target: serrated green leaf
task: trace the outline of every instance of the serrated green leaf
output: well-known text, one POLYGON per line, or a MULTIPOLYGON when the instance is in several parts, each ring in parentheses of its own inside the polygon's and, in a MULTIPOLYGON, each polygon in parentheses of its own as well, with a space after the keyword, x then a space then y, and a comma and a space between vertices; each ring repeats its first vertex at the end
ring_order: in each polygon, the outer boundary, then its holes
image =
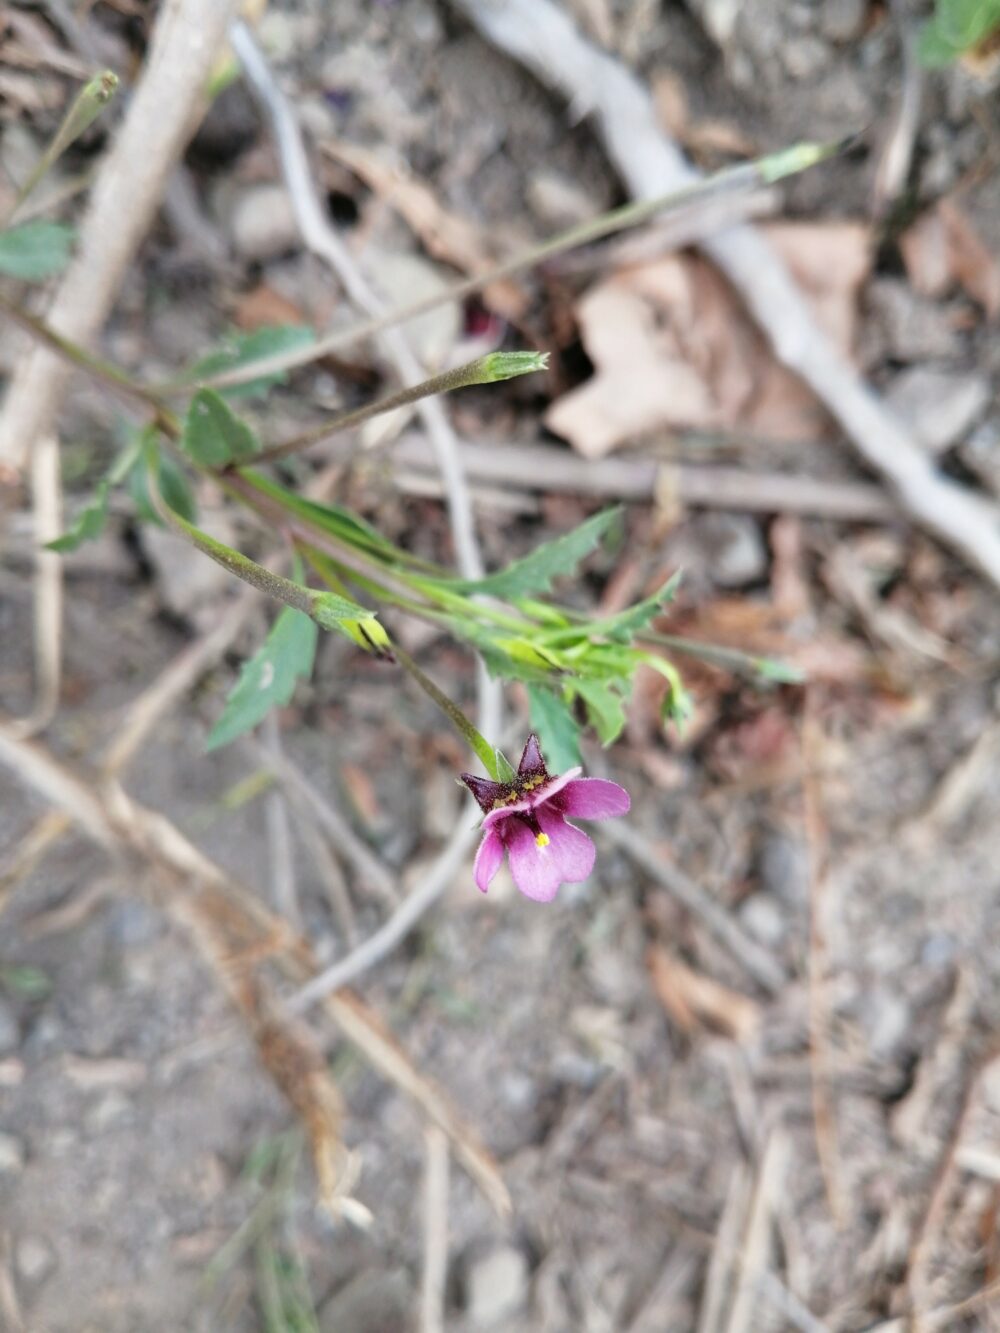
POLYGON ((579 745, 579 728, 571 709, 561 696, 542 686, 528 685, 530 717, 532 728, 537 733, 543 755, 550 770, 557 773, 581 764, 579 745))
POLYGON ((228 697, 223 712, 207 738, 206 749, 213 750, 227 744, 260 723, 272 707, 285 705, 291 700, 298 678, 308 678, 312 671, 318 637, 318 626, 306 614, 286 607, 278 616, 262 647, 243 667, 238 681, 228 697))
POLYGON ((60 272, 68 262, 74 235, 73 229, 62 224, 38 219, 0 232, 0 272, 25 281, 42 281, 60 272))
POLYGON ((595 680, 576 679, 572 683, 572 690, 583 699, 589 721, 604 746, 611 744, 621 733, 625 724, 625 712, 622 698, 606 684, 595 680))
MULTIPOLYGON (((251 363, 260 359, 298 350, 315 342, 315 333, 310 327, 289 324, 263 327, 250 333, 236 333, 230 336, 221 348, 205 356, 194 365, 189 373, 191 379, 204 380, 251 363)), ((288 372, 283 370, 265 374, 241 384, 221 387, 218 391, 228 399, 246 398, 265 393, 271 388, 288 380, 288 372)))
MULTIPOLYGON (((174 460, 168 454, 161 452, 159 456, 158 473, 159 491, 168 506, 188 522, 194 523, 197 518, 197 505, 186 477, 174 460)), ((146 461, 139 459, 129 474, 129 490, 139 518, 162 527, 164 522, 153 506, 148 487, 146 461)))
POLYGON ((74 551, 86 541, 94 540, 102 534, 106 525, 111 484, 107 479, 97 484, 92 499, 78 515, 73 523, 62 536, 45 544, 47 549, 62 554, 74 551))
POLYGON ((222 396, 213 390, 201 389, 193 396, 186 416, 181 444, 186 452, 197 462, 210 468, 220 468, 251 459, 259 450, 259 443, 252 429, 236 415, 222 396))
POLYGON ((596 514, 571 531, 538 547, 523 559, 514 562, 502 570, 478 580, 439 580, 451 590, 467 593, 480 593, 503 598, 526 597, 549 590, 554 578, 570 573, 593 551, 617 521, 621 513, 621 507, 615 507, 596 514))
POLYGON ((546 630, 538 633, 537 642, 545 648, 583 642, 590 638, 608 638, 620 643, 627 643, 651 622, 674 597, 681 579, 681 572, 677 571, 656 593, 613 616, 600 620, 581 623, 566 629, 546 630))

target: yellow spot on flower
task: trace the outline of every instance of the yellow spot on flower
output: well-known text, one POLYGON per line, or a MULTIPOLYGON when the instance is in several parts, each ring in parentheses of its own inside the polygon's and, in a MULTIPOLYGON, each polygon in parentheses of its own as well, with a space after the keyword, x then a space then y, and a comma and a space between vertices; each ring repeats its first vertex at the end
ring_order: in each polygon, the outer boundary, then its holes
POLYGON ((536 835, 535 840, 536 844, 539 848, 543 848, 549 845, 550 839, 548 835, 543 832, 541 832, 536 835))

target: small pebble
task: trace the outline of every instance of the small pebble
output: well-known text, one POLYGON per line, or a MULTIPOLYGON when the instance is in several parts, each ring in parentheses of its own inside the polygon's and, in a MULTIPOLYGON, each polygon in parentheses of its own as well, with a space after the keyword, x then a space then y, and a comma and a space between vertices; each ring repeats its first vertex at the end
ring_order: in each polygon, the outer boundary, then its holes
POLYGON ((55 1265, 55 1256, 51 1247, 44 1238, 27 1234, 19 1239, 16 1246, 16 1264, 18 1273, 22 1280, 31 1285, 38 1285, 50 1274, 55 1265))
POLYGON ((23 1169, 26 1159, 25 1145, 18 1139, 11 1135, 4 1133, 0 1133, 0 1175, 12 1175, 17 1174, 23 1169))
POLYGON ((529 1273, 527 1261, 523 1252, 512 1246, 503 1246, 476 1260, 469 1269, 466 1286, 468 1311, 471 1324, 480 1328, 494 1327, 516 1314, 526 1302, 529 1273))

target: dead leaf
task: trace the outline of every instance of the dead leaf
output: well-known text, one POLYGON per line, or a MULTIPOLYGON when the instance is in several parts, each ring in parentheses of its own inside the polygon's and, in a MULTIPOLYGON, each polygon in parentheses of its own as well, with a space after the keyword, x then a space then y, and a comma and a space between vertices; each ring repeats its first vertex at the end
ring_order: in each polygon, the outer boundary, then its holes
POLYGON ((654 944, 646 953, 646 963, 656 994, 671 1020, 688 1036, 705 1027, 711 1028, 739 1041, 749 1040, 757 1030, 760 1020, 759 1006, 750 998, 732 990, 704 974, 697 973, 663 947, 654 944))
MULTIPOLYGON (((342 142, 326 142, 322 150, 334 160, 346 166, 405 219, 430 255, 471 275, 482 273, 494 265, 496 258, 480 229, 468 219, 445 208, 429 185, 414 177, 401 165, 390 164, 379 153, 342 142)), ((527 305, 525 293, 510 279, 487 284, 483 291, 484 304, 506 319, 516 320, 523 315, 527 305)))
POLYGON ((946 199, 939 202, 937 210, 943 221, 950 246, 952 268, 957 281, 971 298, 982 306, 988 318, 994 319, 1000 310, 1000 264, 984 243, 976 230, 954 200, 946 199))
POLYGON ((1000 313, 1000 265, 954 200, 945 198, 923 215, 900 237, 900 248, 911 285, 918 294, 933 298, 943 297, 956 285, 961 286, 970 298, 982 307, 990 320, 1000 313))
MULTIPOLYGON (((724 279, 707 262, 688 254, 673 254, 620 271, 588 290, 575 308, 581 335, 596 371, 589 381, 559 398, 546 414, 546 424, 587 457, 600 457, 628 440, 664 427, 737 430, 775 439, 818 438, 825 433, 829 420, 811 392, 791 373, 779 365, 724 279)), ((764 228, 813 306, 818 321, 846 354, 850 354, 855 332, 858 292, 870 268, 868 228, 854 223, 781 224, 764 228)))

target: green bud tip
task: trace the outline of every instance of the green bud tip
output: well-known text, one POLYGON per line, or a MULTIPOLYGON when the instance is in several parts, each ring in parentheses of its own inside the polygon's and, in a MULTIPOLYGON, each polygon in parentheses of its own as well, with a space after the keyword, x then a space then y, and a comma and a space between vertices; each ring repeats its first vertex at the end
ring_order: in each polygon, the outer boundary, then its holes
POLYGON ((857 133, 839 140, 825 143, 808 142, 797 144, 762 159, 758 164, 759 175, 765 183, 771 184, 788 176, 796 174, 831 157, 842 154, 857 143, 860 137, 857 133))
POLYGON ((483 383, 496 382, 547 369, 549 358, 549 353, 518 351, 516 352, 494 352, 482 358, 483 383))
POLYGON ((95 100, 103 104, 109 102, 116 92, 119 85, 119 77, 112 71, 106 70, 94 78, 89 86, 88 90, 95 100))

